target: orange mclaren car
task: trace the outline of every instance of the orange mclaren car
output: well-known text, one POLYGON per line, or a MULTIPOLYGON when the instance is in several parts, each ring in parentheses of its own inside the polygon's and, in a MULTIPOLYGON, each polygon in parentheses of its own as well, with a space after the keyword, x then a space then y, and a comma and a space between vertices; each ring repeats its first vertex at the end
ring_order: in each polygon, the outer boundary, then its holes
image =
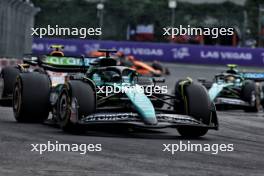
MULTIPOLYGON (((149 76, 161 76, 165 74, 169 74, 169 73, 168 69, 163 67, 158 61, 154 61, 152 65, 152 66, 146 63, 136 59, 134 56, 125 56, 125 54, 124 53, 119 51, 114 56, 117 60, 118 65, 121 65, 129 67, 136 70, 139 74, 149 76)), ((94 57, 99 57, 104 56, 104 53, 98 52, 99 51, 94 51, 92 52, 91 52, 87 55, 94 57)))
POLYGON ((135 69, 138 73, 142 75, 155 76, 161 76, 162 74, 161 70, 154 69, 153 67, 141 61, 137 60, 132 56, 129 56, 127 57, 128 59, 132 64, 131 68, 135 69))

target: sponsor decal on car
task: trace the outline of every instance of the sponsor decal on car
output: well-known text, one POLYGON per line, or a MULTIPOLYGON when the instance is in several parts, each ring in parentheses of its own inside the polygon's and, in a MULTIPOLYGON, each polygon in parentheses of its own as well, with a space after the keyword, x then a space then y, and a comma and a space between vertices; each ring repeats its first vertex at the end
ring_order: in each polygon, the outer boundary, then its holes
POLYGON ((83 64, 83 60, 85 64, 85 66, 89 66, 91 61, 93 60, 90 58, 84 58, 84 61, 82 58, 70 57, 59 57, 51 56, 47 56, 46 58, 45 56, 44 62, 48 64, 58 65, 65 66, 82 66, 83 64))
POLYGON ((135 113, 97 113, 99 114, 95 114, 87 116, 84 120, 85 121, 117 121, 132 120, 136 120, 136 119, 138 115, 135 113))

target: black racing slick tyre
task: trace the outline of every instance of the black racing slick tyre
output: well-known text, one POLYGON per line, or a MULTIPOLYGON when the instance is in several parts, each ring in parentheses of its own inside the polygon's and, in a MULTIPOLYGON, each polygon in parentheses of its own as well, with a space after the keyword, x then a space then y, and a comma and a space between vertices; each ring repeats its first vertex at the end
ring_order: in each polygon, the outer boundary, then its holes
POLYGON ((257 88, 256 83, 253 81, 246 81, 243 86, 241 93, 242 99, 247 102, 252 106, 248 107, 245 107, 244 110, 246 112, 258 112, 260 108, 260 99, 259 92, 257 88))
POLYGON ((165 67, 159 62, 154 62, 152 65, 152 66, 155 70, 159 70, 160 71, 164 74, 166 75, 170 75, 170 73, 169 69, 165 67))
POLYGON ((1 73, 2 83, 2 88, 3 86, 1 93, 1 95, 0 96, 5 97, 6 97, 13 94, 14 87, 17 75, 18 76, 20 72, 21 71, 18 68, 14 67, 9 66, 11 67, 6 67, 2 69, 1 73))
POLYGON ((65 86, 62 91, 59 98, 57 105, 57 115, 59 123, 61 127, 65 132, 77 134, 85 132, 85 128, 79 124, 78 125, 78 120, 91 114, 95 112, 96 108, 96 93, 90 85, 80 80, 73 80, 68 83, 68 86, 65 86), (76 108, 74 113, 77 117, 73 120, 71 117, 73 109, 74 104, 76 108))
POLYGON ((13 110, 15 118, 17 122, 40 123, 44 122, 48 117, 50 108, 49 102, 51 85, 50 82, 49 78, 47 75, 35 72, 31 72, 33 73, 22 73, 17 77, 16 82, 14 87, 13 100, 13 110))
MULTIPOLYGON (((208 125, 210 124, 211 116, 211 109, 212 103, 209 98, 208 94, 206 90, 202 85, 193 83, 190 83, 184 87, 184 91, 182 97, 183 105, 185 113, 186 114, 193 117, 197 120, 202 122, 203 124, 208 125)), ((185 127, 178 127, 178 132, 179 132, 181 136, 188 137, 198 137, 203 136, 207 133, 208 129, 203 127, 183 126, 185 127)), ((178 94, 180 94, 179 91, 178 94)))

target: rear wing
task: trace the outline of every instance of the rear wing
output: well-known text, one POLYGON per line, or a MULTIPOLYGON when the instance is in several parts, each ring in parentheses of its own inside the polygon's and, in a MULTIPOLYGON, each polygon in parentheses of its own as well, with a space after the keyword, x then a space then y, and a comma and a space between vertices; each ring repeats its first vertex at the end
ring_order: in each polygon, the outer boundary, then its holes
POLYGON ((251 80, 258 82, 260 82, 264 81, 264 72, 245 72, 241 73, 241 74, 244 79, 251 80))
POLYGON ((35 56, 28 56, 23 58, 23 62, 30 65, 37 66, 41 67, 47 70, 58 72, 84 72, 88 69, 95 58, 74 57, 54 56, 39 56, 41 57, 35 56))

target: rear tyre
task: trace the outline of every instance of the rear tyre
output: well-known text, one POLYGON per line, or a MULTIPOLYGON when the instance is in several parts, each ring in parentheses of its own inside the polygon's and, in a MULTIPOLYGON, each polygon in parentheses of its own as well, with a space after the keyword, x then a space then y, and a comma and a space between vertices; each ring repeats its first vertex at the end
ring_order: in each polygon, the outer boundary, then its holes
POLYGON ((38 122, 40 123, 45 121, 48 117, 50 108, 49 104, 50 92, 50 81, 47 75, 34 72, 30 73, 23 73, 18 76, 15 84, 13 96, 13 110, 15 118, 18 122, 38 122))
POLYGON ((159 70, 160 71, 164 74, 166 75, 170 75, 170 72, 168 68, 161 66, 163 65, 159 62, 154 62, 152 65, 152 66, 155 70, 159 70))
POLYGON ((1 94, 2 97, 6 97, 10 95, 12 95, 13 92, 16 79, 17 76, 19 75, 20 71, 18 68, 14 67, 6 67, 4 68, 3 69, 1 73, 2 80, 2 82, 3 80, 2 85, 3 83, 2 88, 3 86, 1 94))
POLYGON ((95 92, 90 85, 82 81, 78 80, 73 80, 69 82, 69 84, 68 89, 67 87, 63 88, 62 92, 60 95, 57 105, 57 116, 61 127, 65 132, 79 134, 79 133, 83 133, 85 132, 85 128, 77 123, 77 121, 84 117, 85 117, 95 112, 96 108, 96 99, 95 92), (74 119, 71 119, 72 112, 72 108, 73 104, 77 107, 75 114, 78 116, 74 119))
POLYGON ((168 68, 165 68, 165 73, 166 75, 170 75, 170 72, 168 68))
POLYGON ((254 81, 246 81, 242 89, 241 95, 243 100, 251 104, 253 106, 249 107, 245 107, 244 110, 246 112, 258 112, 260 108, 260 98, 258 89, 254 81))
MULTIPOLYGON (((184 94, 182 97, 182 103, 184 107, 185 114, 189 115, 193 117, 197 120, 202 122, 204 124, 209 125, 211 118, 211 105, 212 105, 206 90, 205 89, 202 85, 201 85, 193 83, 190 84, 185 86, 184 90, 184 94)), ((207 133, 208 129, 207 128, 199 127, 179 127, 178 130, 181 136, 188 137, 198 137, 203 136, 207 133)), ((178 92, 179 96, 180 92, 178 92)))

